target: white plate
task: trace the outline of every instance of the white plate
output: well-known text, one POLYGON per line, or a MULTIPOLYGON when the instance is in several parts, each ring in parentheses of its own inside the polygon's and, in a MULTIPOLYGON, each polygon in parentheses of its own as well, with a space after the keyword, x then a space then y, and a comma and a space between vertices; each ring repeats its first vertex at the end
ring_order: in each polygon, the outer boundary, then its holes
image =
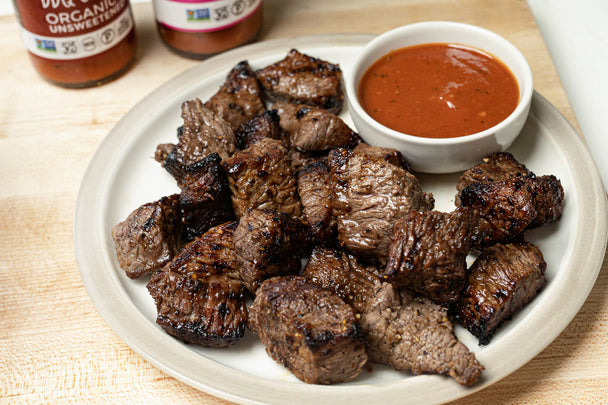
MULTIPOLYGON (((561 179, 566 194, 561 221, 528 234, 528 238, 539 246, 546 258, 548 285, 533 302, 500 329, 489 345, 481 347, 467 331, 457 326, 457 335, 474 352, 485 367, 481 380, 472 387, 462 387, 450 378, 436 375, 414 376, 375 365, 372 373, 365 372, 351 383, 329 386, 316 386, 302 383, 268 357, 255 337, 249 334, 235 346, 227 349, 206 349, 187 345, 163 332, 155 323, 155 306, 145 287, 146 281, 129 280, 118 265, 110 232, 111 227, 140 205, 178 191, 174 180, 153 158, 156 144, 176 141, 176 128, 181 124, 180 107, 183 101, 196 97, 205 100, 215 93, 232 67, 245 58, 256 69, 283 58, 291 48, 337 63, 346 71, 355 55, 371 37, 366 35, 325 35, 258 43, 211 58, 169 81, 145 98, 126 114, 104 140, 90 163, 82 182, 76 207, 74 227, 74 246, 82 280, 96 308, 119 337, 138 353, 166 373, 194 387, 220 397, 241 403, 297 403, 314 404, 398 402, 404 404, 435 403, 456 399, 487 386, 519 368, 547 346, 566 326, 582 305, 593 285, 602 263, 607 237, 607 216, 606 197, 596 168, 588 151, 576 132, 556 109, 538 94, 534 95, 531 114, 522 134, 510 150, 515 156, 537 174, 554 174, 561 179)), ((426 175, 422 177, 424 190, 434 192, 439 210, 452 210, 457 175, 426 175)), ((346 110, 341 116, 351 124, 346 110)))

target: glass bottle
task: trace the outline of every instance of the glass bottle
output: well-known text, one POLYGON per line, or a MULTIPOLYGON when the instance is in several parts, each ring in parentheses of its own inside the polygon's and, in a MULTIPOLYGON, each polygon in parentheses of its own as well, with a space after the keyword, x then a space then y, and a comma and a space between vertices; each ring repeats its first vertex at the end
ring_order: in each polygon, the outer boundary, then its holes
POLYGON ((180 55, 196 59, 202 59, 232 48, 254 41, 258 36, 262 26, 263 16, 262 0, 153 0, 153 4, 157 23, 157 29, 161 38, 169 48, 180 55))
POLYGON ((136 50, 135 28, 129 0, 13 0, 15 12, 20 24, 22 39, 33 65, 39 74, 50 82, 65 87, 78 88, 96 86, 111 80, 125 72, 133 61, 136 50))

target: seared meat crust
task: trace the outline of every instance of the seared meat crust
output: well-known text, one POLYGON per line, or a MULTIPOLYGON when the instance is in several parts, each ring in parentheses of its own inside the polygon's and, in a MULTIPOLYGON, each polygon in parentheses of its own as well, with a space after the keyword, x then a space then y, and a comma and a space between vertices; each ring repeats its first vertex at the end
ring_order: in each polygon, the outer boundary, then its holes
POLYGON ((277 102, 273 106, 280 116, 280 125, 288 132, 291 147, 304 152, 311 152, 328 151, 336 147, 347 147, 352 148, 361 141, 359 135, 355 132, 338 116, 322 108, 318 108, 299 104, 284 102, 277 102))
POLYGON ((361 265, 354 256, 338 249, 320 247, 316 247, 313 251, 302 274, 307 279, 311 282, 332 291, 355 309, 356 313, 362 313, 380 286, 381 280, 375 267, 361 265))
POLYGON ((418 179, 409 172, 386 161, 364 153, 351 151, 342 147, 331 151, 328 158, 333 189, 332 212, 336 218, 339 244, 363 260, 382 265, 386 263, 388 248, 393 231, 394 222, 411 211, 424 211, 432 208, 434 204, 433 196, 423 192, 418 179))
POLYGON ((240 278, 251 293, 255 292, 263 280, 272 276, 298 274, 301 267, 301 259, 309 253, 309 237, 307 227, 297 219, 291 218, 288 214, 279 211, 254 209, 247 212, 241 218, 233 236, 236 258, 239 265, 240 278))
POLYGON ((468 284, 456 309, 457 316, 460 321, 473 335, 477 337, 482 345, 489 343, 497 327, 534 298, 546 282, 545 275, 546 263, 540 250, 532 244, 527 242, 515 242, 506 244, 496 244, 486 249, 475 261, 469 270, 468 284))
POLYGON ((306 167, 313 164, 317 162, 327 162, 327 151, 319 152, 302 152, 295 149, 290 148, 288 152, 289 157, 291 162, 292 172, 297 173, 306 169, 306 167))
POLYGON ((354 308, 360 318, 360 324, 364 334, 369 358, 373 362, 388 365, 399 371, 410 371, 416 374, 433 373, 448 374, 464 385, 471 385, 476 381, 483 368, 468 349, 454 336, 452 323, 448 319, 447 310, 425 298, 415 298, 404 292, 400 295, 391 283, 382 282, 375 268, 361 266, 355 257, 335 249, 315 248, 303 274, 311 282, 332 291, 354 308))
POLYGON ((233 238, 238 222, 228 222, 210 229, 202 235, 186 245, 184 249, 170 262, 165 266, 165 270, 187 275, 196 273, 201 277, 209 275, 225 275, 237 280, 241 279, 239 268, 234 250, 233 238))
POLYGON ((129 278, 134 279, 150 274, 166 265, 179 251, 183 245, 182 232, 179 211, 179 196, 175 194, 168 197, 164 197, 154 202, 144 204, 129 214, 127 218, 113 227, 111 232, 115 247, 119 264, 129 278))
POLYGON ((155 157, 169 173, 171 173, 180 185, 183 177, 188 173, 188 167, 195 165, 201 160, 212 153, 217 153, 222 159, 226 159, 236 151, 236 139, 233 130, 228 122, 203 105, 199 98, 193 100, 185 101, 182 105, 183 131, 176 145, 172 147, 171 144, 161 144, 157 146, 155 157))
POLYGON ((463 189, 460 195, 461 206, 472 208, 479 216, 488 221, 491 229, 480 242, 480 246, 488 246, 499 241, 507 241, 521 234, 532 222, 536 218, 537 214, 532 197, 525 180, 518 178, 512 178, 507 180, 484 183, 473 183, 463 189))
POLYGON ((224 166, 227 172, 235 212, 240 219, 249 209, 271 209, 286 212, 296 218, 300 217, 302 208, 297 191, 297 181, 290 164, 286 150, 279 141, 269 138, 265 138, 245 149, 236 153, 230 158, 224 161, 224 166))
POLYGON ((157 310, 157 317, 156 322, 168 333, 187 342, 207 347, 226 347, 233 344, 244 336, 248 317, 248 312, 245 302, 244 288, 240 282, 221 275, 216 275, 201 277, 196 273, 186 274, 162 270, 155 273, 147 285, 148 290, 155 301, 157 310))
POLYGON ((180 194, 179 204, 181 213, 181 219, 184 225, 186 240, 192 240, 205 232, 210 228, 236 219, 231 203, 231 196, 227 178, 222 166, 220 156, 214 153, 206 157, 195 165, 189 167, 180 194))
POLYGON ((389 250, 388 264, 382 274, 385 279, 409 290, 427 297, 439 304, 449 305, 457 301, 466 282, 466 257, 470 250, 472 241, 477 237, 479 219, 471 209, 458 209, 450 213, 435 211, 418 212, 412 211, 396 222, 389 250))
POLYGON ((466 346, 455 337, 452 324, 447 317, 447 309, 424 298, 415 298, 402 291, 401 296, 390 283, 383 283, 370 301, 361 318, 361 326, 366 337, 368 353, 370 361, 389 365, 399 371, 410 371, 416 374, 447 374, 463 385, 471 385, 476 382, 481 372, 484 368, 466 346))
POLYGON ((227 76, 226 80, 217 92, 204 105, 228 123, 234 131, 243 123, 264 112, 265 108, 264 102, 262 96, 262 92, 255 73, 247 61, 242 61, 232 68, 227 76))
POLYGON ((536 177, 528 181, 527 187, 531 194, 537 214, 533 221, 529 224, 528 229, 534 228, 557 221, 562 216, 562 203, 564 199, 564 191, 560 181, 553 175, 546 175, 544 176, 536 177))
POLYGON ((357 153, 364 153, 384 160, 398 167, 402 168, 411 173, 412 171, 409 164, 405 158, 402 153, 395 149, 375 146, 372 146, 366 143, 362 142, 354 147, 353 151, 357 153))
POLYGON ((268 110, 260 115, 256 116, 240 125, 235 132, 235 134, 237 141, 237 147, 242 150, 247 148, 262 139, 267 138, 275 139, 281 141, 284 147, 288 148, 289 144, 286 131, 280 126, 280 118, 276 110, 268 110))
POLYGON ((335 114, 341 111, 344 99, 342 88, 342 72, 339 66, 299 52, 295 49, 291 49, 285 58, 256 72, 266 98, 272 101, 285 101, 318 107, 326 109, 335 114))
POLYGON ((482 162, 465 171, 461 176, 456 186, 457 192, 455 202, 456 206, 461 206, 459 198, 460 192, 469 185, 473 183, 487 183, 515 178, 524 178, 530 175, 531 173, 526 166, 520 163, 509 152, 496 152, 483 159, 482 162))
POLYGON ((313 284, 298 276, 272 278, 264 282, 256 292, 256 297, 250 309, 250 328, 260 339, 270 357, 287 368, 302 381, 313 384, 327 384, 349 381, 359 375, 367 361, 365 346, 352 308, 334 294, 313 284))
POLYGON ((298 172, 297 179, 297 188, 303 209, 303 219, 309 226, 311 235, 316 244, 328 245, 335 244, 336 234, 336 221, 332 214, 331 202, 332 196, 332 188, 330 178, 330 170, 328 165, 323 161, 318 161, 309 165, 302 171, 298 172))
POLYGON ((559 180, 552 175, 538 177, 515 159, 511 154, 504 152, 491 154, 479 164, 464 172, 457 185, 458 192, 455 201, 456 206, 473 206, 481 216, 490 222, 495 228, 482 243, 482 247, 501 241, 506 241, 520 234, 526 229, 535 228, 558 220, 561 216, 564 191, 559 180))

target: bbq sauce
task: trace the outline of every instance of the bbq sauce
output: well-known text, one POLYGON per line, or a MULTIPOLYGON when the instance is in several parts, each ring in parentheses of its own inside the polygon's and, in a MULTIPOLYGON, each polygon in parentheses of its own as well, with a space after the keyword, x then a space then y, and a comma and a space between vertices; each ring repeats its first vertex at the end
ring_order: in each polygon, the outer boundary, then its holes
POLYGON ((205 0, 201 1, 185 0, 153 0, 158 32, 165 44, 173 51, 180 55, 195 59, 203 59, 213 55, 253 41, 257 38, 262 27, 263 15, 262 0, 205 0))
POLYGON ((128 0, 13 0, 15 12, 19 21, 23 42, 30 56, 33 65, 39 74, 50 82, 64 87, 79 88, 97 86, 116 78, 127 70, 134 59, 136 48, 134 21, 128 0))
POLYGON ((511 71, 498 59, 475 49, 455 44, 436 43, 411 46, 392 51, 375 62, 364 75, 359 84, 358 95, 363 107, 370 116, 387 127, 406 134, 430 138, 451 138, 477 133, 498 124, 514 111, 519 101, 519 89, 517 81, 511 71))

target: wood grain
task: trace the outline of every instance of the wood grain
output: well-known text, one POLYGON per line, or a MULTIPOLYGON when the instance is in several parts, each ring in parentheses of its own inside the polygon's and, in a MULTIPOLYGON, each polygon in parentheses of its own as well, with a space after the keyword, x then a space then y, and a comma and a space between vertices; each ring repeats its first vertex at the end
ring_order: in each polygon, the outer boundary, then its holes
MULTIPOLYGON (((79 275, 73 250, 72 219, 80 182, 89 161, 106 134, 126 112, 153 89, 197 63, 174 55, 164 47, 156 33, 151 4, 134 5, 138 39, 138 53, 132 69, 123 77, 102 87, 82 90, 67 90, 48 84, 35 73, 21 42, 16 19, 11 16, 0 18, 0 89, 0 148, 3 152, 0 166, 0 403, 140 403, 225 404, 229 403, 196 390, 166 375, 144 360, 121 341, 98 314, 88 297, 79 275)), ((493 30, 515 43, 530 61, 537 90, 546 97, 578 128, 544 43, 524 0, 501 1, 469 0, 385 1, 265 0, 265 23, 260 40, 323 33, 379 33, 407 23, 425 20, 449 20, 473 23, 493 30)), ((501 381, 456 403, 464 404, 510 403, 517 404, 604 403, 608 402, 608 282, 608 264, 605 259, 599 277, 588 299, 576 317, 554 342, 526 365, 501 381)))

